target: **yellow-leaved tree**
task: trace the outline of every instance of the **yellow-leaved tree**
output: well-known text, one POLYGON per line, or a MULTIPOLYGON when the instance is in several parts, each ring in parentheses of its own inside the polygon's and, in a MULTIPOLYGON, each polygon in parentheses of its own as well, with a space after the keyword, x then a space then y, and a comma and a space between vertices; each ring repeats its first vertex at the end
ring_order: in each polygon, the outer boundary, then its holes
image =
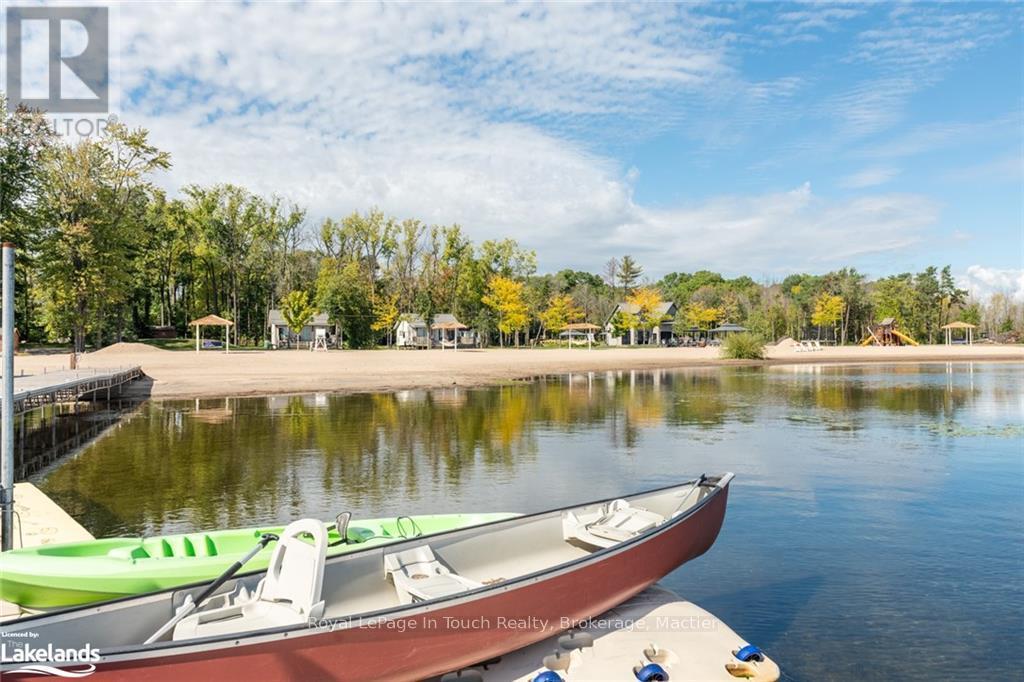
POLYGON ((625 300, 635 307, 635 312, 631 314, 637 328, 649 332, 649 343, 654 343, 655 338, 653 332, 664 321, 669 318, 660 312, 663 302, 660 292, 656 289, 648 287, 643 287, 633 291, 625 300))
POLYGON ((818 335, 820 340, 821 330, 821 326, 831 326, 833 329, 833 337, 836 338, 836 330, 838 323, 842 318, 845 307, 845 301, 841 296, 831 294, 826 292, 819 295, 815 301, 815 307, 811 318, 811 322, 818 327, 818 335))
POLYGON ((688 323, 703 330, 710 329, 712 325, 722 319, 724 313, 722 309, 715 307, 705 306, 698 302, 693 302, 686 308, 685 315, 688 323))
POLYGON ((499 341, 501 346, 504 346, 505 337, 515 333, 515 346, 519 346, 519 336, 518 332, 525 328, 529 320, 528 309, 523 294, 523 284, 507 277, 495 276, 490 280, 487 293, 481 299, 482 303, 494 311, 498 319, 499 341))
POLYGON ((391 339, 394 328, 398 321, 399 314, 398 305, 398 294, 396 293, 377 295, 373 303, 373 310, 374 320, 370 327, 379 334, 387 330, 387 345, 391 346, 391 339))
POLYGON ((552 296, 546 309, 539 314, 540 320, 546 331, 558 334, 569 324, 582 319, 583 313, 576 305, 571 295, 562 294, 552 296))

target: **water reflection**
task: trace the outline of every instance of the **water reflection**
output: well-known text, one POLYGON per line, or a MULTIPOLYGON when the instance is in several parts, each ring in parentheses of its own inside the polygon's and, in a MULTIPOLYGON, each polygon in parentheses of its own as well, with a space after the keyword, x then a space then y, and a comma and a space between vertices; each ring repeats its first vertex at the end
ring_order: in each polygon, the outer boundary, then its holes
MULTIPOLYGON (((397 508, 399 500, 459 493, 464 485, 516 478, 516 470, 561 457, 567 448, 587 466, 620 452, 626 456, 658 445, 665 435, 687 434, 692 443, 717 444, 731 427, 784 421, 789 429, 853 433, 868 427, 880 412, 899 419, 928 417, 931 423, 954 422, 957 413, 980 389, 965 381, 951 381, 957 369, 923 366, 915 368, 798 368, 586 373, 480 389, 455 388, 352 395, 321 394, 148 403, 110 435, 46 478, 43 486, 97 534, 146 533, 277 520, 296 512, 331 516, 342 503, 366 511, 397 508)), ((1006 386, 990 385, 998 401, 1006 386)))
POLYGON ((751 641, 767 646, 791 679, 1012 678, 1018 671, 1008 652, 1024 647, 1024 550, 1019 519, 1024 518, 1024 365, 933 364, 913 366, 797 367, 576 374, 497 387, 355 395, 312 395, 151 403, 44 479, 40 485, 96 535, 167 532, 283 521, 301 516, 331 517, 343 508, 364 516, 475 510, 535 511, 670 483, 699 472, 737 471, 724 530, 711 553, 665 578, 663 584, 710 609, 751 641))

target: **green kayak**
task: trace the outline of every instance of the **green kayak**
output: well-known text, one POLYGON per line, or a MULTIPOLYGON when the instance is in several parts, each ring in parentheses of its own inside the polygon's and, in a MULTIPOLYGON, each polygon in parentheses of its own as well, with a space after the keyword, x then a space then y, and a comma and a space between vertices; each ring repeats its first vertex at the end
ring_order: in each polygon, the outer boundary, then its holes
MULTIPOLYGON (((216 578, 252 549, 264 533, 280 534, 284 527, 263 527, 141 538, 112 538, 11 550, 0 555, 0 599, 31 609, 63 607, 139 594, 216 578)), ((336 526, 330 525, 328 557, 420 535, 426 535, 511 518, 516 514, 490 513, 407 516, 387 519, 352 520, 347 529, 348 543, 341 543, 336 526)), ((272 543, 245 564, 244 571, 262 570, 267 567, 274 547, 272 543)))

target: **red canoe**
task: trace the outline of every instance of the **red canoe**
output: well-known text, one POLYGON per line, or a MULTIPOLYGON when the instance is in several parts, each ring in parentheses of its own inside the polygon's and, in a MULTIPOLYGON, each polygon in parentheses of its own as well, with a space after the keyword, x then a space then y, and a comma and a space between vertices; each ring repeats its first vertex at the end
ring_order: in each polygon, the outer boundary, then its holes
POLYGON ((164 639, 148 645, 142 643, 170 619, 187 596, 199 596, 205 584, 20 619, 0 627, 3 656, 0 673, 4 680, 37 679, 46 667, 87 674, 91 680, 354 680, 419 680, 463 668, 525 646, 598 615, 636 595, 679 566, 709 550, 723 525, 731 473, 625 497, 525 516, 342 555, 324 561, 318 529, 296 523, 292 545, 283 537, 269 572, 247 574, 225 583, 219 595, 182 620, 164 639))

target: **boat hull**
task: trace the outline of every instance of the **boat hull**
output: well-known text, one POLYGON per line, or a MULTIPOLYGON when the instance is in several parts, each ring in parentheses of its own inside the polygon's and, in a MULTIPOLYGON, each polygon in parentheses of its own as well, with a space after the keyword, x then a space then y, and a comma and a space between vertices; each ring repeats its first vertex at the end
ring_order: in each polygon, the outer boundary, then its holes
MULTIPOLYGON (((220 682, 262 680, 420 680, 478 663, 531 644, 582 621, 598 615, 636 595, 684 563, 704 554, 716 540, 726 512, 728 483, 692 512, 654 533, 595 556, 472 598, 439 601, 412 613, 400 613, 391 618, 339 624, 333 631, 327 622, 318 627, 240 640, 199 642, 172 655, 156 649, 123 654, 100 662, 90 680, 147 680, 216 679, 220 682)), ((5 679, 39 679, 7 669, 5 679)))

